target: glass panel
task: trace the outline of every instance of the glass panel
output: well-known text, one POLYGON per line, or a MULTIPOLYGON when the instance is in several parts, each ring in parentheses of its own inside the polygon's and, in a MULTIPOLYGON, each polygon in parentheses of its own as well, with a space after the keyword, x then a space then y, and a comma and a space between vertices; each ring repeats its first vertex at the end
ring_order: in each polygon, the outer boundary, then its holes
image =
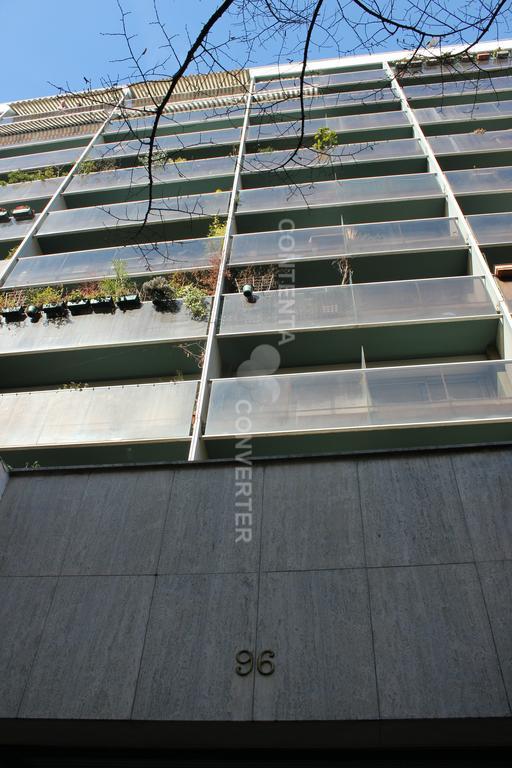
MULTIPOLYGON (((215 131, 205 131, 198 133, 187 133, 174 136, 160 136, 155 143, 155 151, 187 149, 197 147, 235 145, 239 143, 240 133, 240 128, 228 128, 215 131)), ((123 157, 136 156, 147 154, 148 149, 147 140, 134 140, 122 142, 98 144, 89 151, 87 159, 97 159, 113 157, 123 157)))
POLYGON ((33 225, 38 215, 34 219, 23 221, 17 221, 12 218, 7 222, 0 223, 0 242, 12 240, 22 240, 33 225))
MULTIPOLYGON (((244 115, 245 104, 222 107, 174 112, 165 114, 159 119, 158 130, 168 130, 175 128, 177 132, 189 125, 200 124, 222 120, 242 120, 244 115)), ((135 132, 144 131, 153 127, 155 117, 150 115, 142 117, 129 117, 125 119, 113 120, 105 131, 105 136, 113 136, 118 132, 126 132, 127 129, 135 132)))
POLYGON ((143 275, 148 272, 160 273, 208 267, 213 259, 221 255, 223 237, 164 242, 153 244, 149 243, 138 246, 128 246, 21 258, 16 264, 4 284, 5 288, 44 285, 53 283, 90 281, 99 279, 113 274, 112 263, 114 259, 122 259, 129 275, 143 275))
POLYGON ((69 315, 64 322, 42 322, 35 324, 28 320, 18 323, 0 325, 0 355, 74 349, 136 344, 143 342, 175 341, 187 339, 197 339, 206 335, 207 322, 192 319, 188 310, 184 308, 181 301, 177 301, 173 312, 156 312, 151 302, 144 302, 138 309, 128 312, 116 311, 112 314, 88 314, 76 318, 69 315))
POLYGON ((404 92, 407 97, 413 99, 417 98, 438 97, 456 95, 461 95, 508 90, 512 89, 512 76, 494 77, 485 74, 472 79, 448 81, 440 83, 436 83, 407 86, 404 88, 404 92))
MULTIPOLYGON (((350 106, 355 104, 360 105, 372 105, 377 103, 399 101, 397 97, 389 87, 376 90, 353 91, 318 95, 304 95, 304 108, 306 112, 311 110, 350 106)), ((266 98, 258 102, 254 102, 251 111, 253 115, 262 118, 268 113, 268 119, 271 119, 273 112, 301 111, 301 99, 284 97, 270 100, 266 98)))
POLYGON ((502 131, 490 131, 480 134, 471 133, 442 136, 429 137, 430 144, 434 152, 439 155, 457 154, 465 152, 469 153, 481 151, 493 151, 508 150, 512 149, 512 130, 504 130, 502 131))
POLYGON ((244 213, 262 210, 276 210, 319 206, 346 205, 373 201, 442 195, 436 175, 424 173, 371 178, 329 181, 306 184, 290 185, 241 191, 238 205, 237 213, 244 213))
POLYGON ((73 165, 83 151, 83 147, 74 148, 64 149, 27 155, 20 155, 13 157, 0 158, 0 174, 5 174, 12 171, 35 169, 55 165, 73 165))
POLYGON ((348 144, 334 148, 324 155, 320 155, 313 150, 306 148, 301 148, 294 155, 293 150, 281 150, 270 152, 263 152, 245 155, 243 172, 247 173, 267 171, 278 169, 289 169, 305 167, 374 161, 389 159, 400 159, 423 156, 423 151, 417 139, 396 139, 394 140, 366 143, 348 144))
MULTIPOLYGON (((368 70, 332 73, 321 75, 316 75, 306 74, 304 81, 304 85, 313 87, 324 88, 328 87, 341 86, 345 84, 352 84, 374 82, 381 82, 389 79, 386 73, 383 69, 376 69, 374 70, 368 70)), ((292 78, 260 81, 255 83, 255 91, 277 91, 283 89, 300 89, 300 79, 296 77, 292 78)))
MULTIPOLYGON (((147 201, 135 202, 73 209, 53 212, 49 214, 38 233, 39 236, 86 230, 130 227, 142 223, 148 208, 147 201)), ((223 192, 201 195, 181 196, 177 198, 166 198, 154 200, 147 220, 149 224, 186 218, 222 215, 227 213, 230 193, 223 192)))
POLYGON ((317 287, 291 290, 258 292, 256 301, 250 305, 239 293, 224 296, 220 330, 220 334, 237 334, 343 326, 347 325, 452 318, 495 314, 494 306, 486 291, 483 278, 479 277, 448 278, 341 286, 317 287))
POLYGON ((58 186, 63 182, 63 178, 54 178, 43 181, 37 181, 9 184, 5 186, 0 186, 0 205, 11 202, 28 201, 43 198, 50 198, 55 192, 58 186))
POLYGON ((120 443, 118 442, 188 439, 197 385, 197 381, 185 381, 153 384, 86 388, 82 390, 53 390, 0 394, 0 449, 51 446, 120 443))
POLYGON ((505 213, 481 214, 467 216, 467 220, 471 227, 478 242, 482 245, 507 244, 512 243, 512 213, 505 213))
MULTIPOLYGON (((191 179, 232 175, 236 164, 236 157, 220 157, 179 163, 168 162, 163 165, 155 165, 152 170, 154 184, 191 179)), ((106 171, 74 176, 70 183, 65 194, 79 193, 109 188, 131 187, 135 185, 144 185, 149 183, 147 169, 143 167, 120 169, 113 171, 106 171)))
POLYGON ((280 263, 288 261, 321 259, 379 253, 393 253, 403 251, 435 250, 451 247, 464 247, 465 242, 454 219, 432 219, 322 227, 289 231, 234 235, 230 261, 231 265, 271 262, 280 263))
POLYGON ((415 110, 415 115, 419 123, 423 125, 439 122, 461 121, 507 117, 512 116, 512 101, 507 100, 496 102, 473 103, 467 104, 424 108, 415 110))
POLYGON ((426 425, 438 423, 476 422, 491 419, 512 419, 512 363, 505 361, 487 361, 483 362, 402 367, 240 378, 213 380, 206 429, 206 436, 237 435, 237 422, 241 418, 235 404, 247 400, 251 406, 249 417, 252 435, 283 432, 306 432, 312 430, 334 431, 355 428, 368 428, 377 426, 426 425))
MULTIPOLYGON (((369 130, 399 126, 410 126, 406 113, 399 111, 392 111, 358 115, 354 115, 306 120, 304 126, 305 135, 313 135, 321 128, 326 127, 338 133, 360 130, 369 130)), ((247 142, 268 139, 300 135, 301 122, 297 120, 290 123, 286 122, 255 125, 248 128, 247 135, 247 142)))
POLYGON ((475 76, 481 76, 482 72, 489 71, 498 74, 500 70, 506 70, 510 68, 511 64, 510 59, 502 60, 494 59, 486 62, 479 62, 475 64, 471 62, 456 62, 442 66, 430 66, 422 71, 404 74, 403 78, 409 80, 421 80, 423 76, 431 77, 430 76, 442 74, 447 78, 468 73, 475 73, 475 76))
POLYGON ((446 175, 453 190, 457 194, 484 192, 491 192, 508 191, 512 190, 512 166, 507 167, 502 167, 480 168, 456 171, 447 171, 446 175))

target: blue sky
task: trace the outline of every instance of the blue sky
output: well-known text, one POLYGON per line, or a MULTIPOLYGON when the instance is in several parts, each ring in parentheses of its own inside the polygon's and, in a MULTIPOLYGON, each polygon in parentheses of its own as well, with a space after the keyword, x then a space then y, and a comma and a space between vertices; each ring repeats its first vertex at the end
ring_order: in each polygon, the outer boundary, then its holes
MULTIPOLYGON (((128 74, 128 64, 114 61, 126 56, 125 42, 121 38, 108 36, 102 33, 120 31, 120 14, 116 0, 23 0, 22 4, 9 3, 2 16, 2 45, 3 69, 0 81, 0 102, 36 97, 56 93, 56 86, 80 91, 85 85, 84 76, 92 81, 93 87, 100 86, 108 79, 116 80, 128 74)), ((176 35, 175 42, 178 55, 183 55, 187 44, 186 28, 193 37, 218 4, 218 0, 160 0, 159 5, 169 32, 176 35)), ((161 40, 156 27, 150 23, 153 18, 153 0, 123 0, 123 7, 131 13, 127 20, 131 31, 138 35, 133 42, 138 51, 148 48, 147 59, 159 52, 161 40)), ((266 49, 260 48, 255 53, 253 64, 266 64, 275 62, 279 52, 270 41, 266 49)), ((335 52, 323 47, 312 51, 312 58, 324 58, 335 52)), ((218 34, 223 40, 229 33, 229 19, 218 28, 218 34)), ((347 36, 343 41, 344 51, 357 47, 357 41, 347 36)))

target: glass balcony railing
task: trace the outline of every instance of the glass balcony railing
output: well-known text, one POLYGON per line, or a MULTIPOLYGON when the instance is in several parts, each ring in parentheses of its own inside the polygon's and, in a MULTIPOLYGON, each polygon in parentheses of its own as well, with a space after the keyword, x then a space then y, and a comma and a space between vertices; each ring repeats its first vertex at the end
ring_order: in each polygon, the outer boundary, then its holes
POLYGON ((91 313, 77 318, 68 317, 66 322, 56 323, 32 323, 29 319, 19 322, 0 326, 0 356, 13 354, 17 355, 58 351, 118 347, 144 344, 169 343, 206 337, 207 321, 193 319, 180 300, 177 300, 172 312, 156 312, 151 302, 144 302, 136 311, 128 312, 117 311, 109 315, 91 313))
POLYGON ((435 154, 440 156, 455 155, 466 153, 470 154, 484 152, 493 152, 508 151, 512 150, 512 130, 504 130, 502 131, 487 131, 479 134, 471 133, 454 134, 447 136, 433 136, 429 138, 429 142, 435 154))
POLYGON ((502 118, 510 118, 512 115, 512 101, 506 100, 498 102, 488 102, 423 108, 415 110, 415 114, 420 124, 425 126, 440 123, 492 120, 502 118))
POLYGON ((28 202, 39 199, 48 199, 53 196, 59 186, 63 181, 62 177, 48 179, 43 181, 37 181, 8 184, 4 186, 0 186, 0 206, 3 207, 19 202, 28 202))
POLYGON ((348 205, 415 198, 436 197, 442 194, 436 175, 424 173, 381 177, 330 181, 246 190, 241 191, 236 214, 242 214, 268 210, 272 211, 319 207, 348 205))
POLYGON ((500 167, 480 168, 452 171, 447 171, 446 176, 455 194, 460 195, 507 192, 512 191, 512 166, 500 167))
MULTIPOLYGON (((217 147, 221 148, 231 145, 237 145, 240 138, 240 128, 227 128, 216 130, 186 133, 173 136, 160 136, 155 143, 155 154, 159 152, 170 152, 184 150, 212 150, 217 147)), ((129 141, 99 144, 91 148, 86 160, 117 159, 134 159, 148 154, 148 140, 134 139, 129 141)))
POLYGON ((11 172, 19 170, 27 171, 52 166, 62 166, 74 164, 83 151, 83 146, 77 148, 63 149, 33 154, 20 155, 11 157, 0 158, 0 175, 6 175, 11 172))
POLYGON ((420 81, 425 78, 434 77, 443 77, 445 82, 452 78, 461 78, 466 76, 473 77, 482 77, 482 73, 488 72, 492 75, 499 75, 500 72, 505 72, 511 68, 511 60, 507 59, 501 60, 493 59, 486 62, 480 61, 475 63, 458 61, 454 62, 448 62, 443 65, 424 67, 423 70, 406 72, 401 75, 399 79, 410 82, 420 81))
POLYGON ((0 242, 13 241, 22 240, 34 224, 35 219, 21 221, 17 221, 12 218, 7 222, 0 223, 0 242))
MULTIPOLYGON (((319 75, 307 74, 304 79, 304 87, 323 89, 347 86, 352 86, 360 84, 375 83, 381 83, 389 81, 387 74, 384 69, 367 70, 331 73, 319 75)), ((301 85, 299 77, 292 77, 273 80, 264 80, 256 82, 255 87, 255 93, 265 92, 270 92, 292 89, 299 90, 301 85)))
POLYGON ((483 74, 472 79, 445 81, 447 82, 405 86, 404 91, 407 98, 412 100, 416 99, 439 98, 457 96, 474 96, 489 92, 498 94, 504 91, 512 90, 512 76, 493 77, 485 74, 483 74))
POLYGON ((239 402, 249 403, 251 428, 251 436, 292 433, 331 432, 347 430, 460 424, 512 420, 512 361, 491 361, 306 373, 213 380, 206 429, 206 437, 237 437, 237 421, 241 418, 235 406, 239 402))
MULTIPOLYGON (((112 229, 119 230, 141 225, 148 210, 148 203, 144 201, 127 203, 118 203, 106 206, 97 206, 56 211, 49 214, 38 232, 39 237, 86 231, 112 229)), ((230 193, 223 192, 214 194, 183 196, 175 198, 154 199, 147 220, 146 225, 183 220, 195 219, 218 215, 226 215, 228 206, 230 193)))
POLYGON ((282 231, 235 235, 233 239, 230 262, 231 266, 258 263, 277 263, 299 260, 330 259, 347 256, 409 252, 441 250, 449 248, 463 248, 466 244, 455 219, 445 218, 432 218, 389 222, 299 229, 284 233, 282 231), (293 249, 289 248, 289 236, 293 237, 293 249), (286 234, 286 241, 283 246, 283 234, 286 234))
POLYGON ((384 160, 395 160, 424 157, 424 153, 417 139, 400 139, 352 144, 347 144, 333 148, 328 153, 320 154, 311 149, 301 148, 294 154, 289 150, 279 150, 271 152, 263 152, 245 155, 243 170, 244 174, 272 171, 277 169, 290 170, 297 168, 311 168, 351 163, 377 162, 384 160))
MULTIPOLYGON (((377 105, 389 105, 389 107, 399 102, 398 98, 389 87, 376 90, 353 91, 316 95, 305 95, 303 101, 304 112, 306 113, 317 110, 328 110, 355 106, 370 107, 377 105)), ((301 115, 302 104, 299 98, 288 98, 284 96, 281 98, 254 102, 251 108, 251 117, 262 121, 274 119, 276 113, 296 112, 301 115)))
POLYGON ((494 316, 496 312, 481 277, 460 277, 337 286, 318 287, 287 290, 285 294, 279 291, 259 291, 255 303, 248 303, 238 294, 224 295, 220 330, 221 335, 243 335, 259 333, 278 333, 284 330, 295 331, 342 327, 346 326, 454 319, 469 317, 494 316), (286 310, 282 307, 285 300, 286 310))
MULTIPOLYGON (((194 179, 211 178, 233 175, 237 159, 233 157, 219 157, 174 163, 170 160, 164 164, 155 163, 152 169, 153 182, 155 186, 194 179)), ((74 176, 65 192, 66 196, 68 195, 88 193, 101 190, 142 187, 149 184, 148 170, 143 166, 137 167, 92 173, 74 176)))
POLYGON ((79 390, 49 390, 0 394, 0 451, 28 448, 50 448, 62 446, 72 447, 140 442, 187 440, 189 436, 197 386, 196 380, 164 383, 101 387, 90 387, 79 390))
MULTIPOLYGON (((410 124, 405 113, 401 111, 390 111, 359 115, 352 115, 341 117, 319 118, 306 120, 304 126, 304 135, 309 136, 313 135, 320 129, 325 127, 339 134, 355 132, 373 131, 382 129, 399 128, 409 128, 410 124)), ((300 135, 301 127, 300 120, 288 123, 284 122, 255 125, 248 128, 247 135, 247 141, 252 142, 276 139, 292 138, 300 135)))
POLYGON ((222 237, 170 241, 117 247, 43 255, 23 258, 18 261, 4 283, 5 288, 20 288, 32 286, 45 286, 49 284, 95 281, 114 274, 112 264, 115 259, 122 260, 128 274, 132 276, 148 276, 181 270, 186 271, 211 267, 212 261, 220 256, 223 241, 222 237))
POLYGON ((484 246, 512 244, 512 213, 496 213, 471 215, 466 217, 479 244, 484 246))
MULTIPOLYGON (((245 98, 242 104, 236 104, 225 107, 217 107, 205 109, 196 109, 188 111, 175 111, 163 114, 158 123, 158 135, 194 130, 194 126, 202 127, 211 123, 214 129, 216 123, 230 123, 234 126, 240 124, 244 117, 245 103, 245 98)), ((126 118, 113 120, 104 132, 104 137, 113 139, 120 134, 124 135, 130 132, 135 135, 144 134, 152 129, 155 119, 155 115, 142 116, 138 117, 136 113, 132 116, 127 115, 126 118)))

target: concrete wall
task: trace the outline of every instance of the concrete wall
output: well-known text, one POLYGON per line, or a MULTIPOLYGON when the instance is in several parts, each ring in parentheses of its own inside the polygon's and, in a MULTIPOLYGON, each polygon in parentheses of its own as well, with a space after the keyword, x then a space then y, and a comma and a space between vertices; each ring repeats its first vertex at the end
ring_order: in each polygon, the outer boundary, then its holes
POLYGON ((10 477, 0 504, 0 744, 27 743, 130 743, 130 738, 184 746, 230 740, 251 744, 359 746, 510 743, 512 739, 512 449, 478 449, 473 450, 254 464, 250 486, 236 485, 246 473, 229 464, 115 470, 17 473, 10 477), (236 675, 236 653, 246 648, 256 655, 271 649, 275 671, 271 674, 236 675), (249 497, 252 508, 251 541, 238 541, 236 514, 249 497))

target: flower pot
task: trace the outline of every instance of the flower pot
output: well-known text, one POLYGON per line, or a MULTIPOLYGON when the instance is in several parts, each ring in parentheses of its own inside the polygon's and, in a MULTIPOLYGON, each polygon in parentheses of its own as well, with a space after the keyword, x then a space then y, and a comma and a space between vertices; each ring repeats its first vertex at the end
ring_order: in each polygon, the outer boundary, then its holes
POLYGON ((12 211, 12 214, 16 221, 20 221, 32 219, 34 218, 34 210, 30 206, 26 205, 16 206, 12 211))
POLYGON ((29 305, 26 310, 26 313, 29 318, 34 321, 38 319, 40 315, 40 308, 35 305, 29 305))
POLYGON ((77 315, 84 314, 90 310, 90 304, 91 304, 89 299, 82 300, 76 301, 71 301, 67 302, 67 307, 73 316, 77 315))
POLYGON ((19 321, 22 320, 25 315, 23 306, 16 306, 18 307, 4 308, 2 309, 1 313, 7 322, 19 321))
POLYGON ((507 50, 500 50, 495 53, 495 58, 501 60, 510 58, 509 57, 509 51, 507 50))
POLYGON ((116 302, 117 306, 121 309, 126 309, 138 307, 140 304, 140 299, 138 294, 127 294, 119 297, 116 302))
POLYGON ((489 60, 490 56, 490 52, 481 52, 477 54, 476 58, 477 62, 485 62, 489 60))
POLYGON ((43 305, 42 309, 48 319, 53 319, 59 317, 63 317, 66 313, 66 305, 63 301, 59 303, 48 303, 43 305))
POLYGON ((10 216, 8 210, 4 208, 0 208, 0 222, 6 222, 10 221, 10 216))
POLYGON ((104 297, 98 297, 90 300, 90 305, 93 311, 98 312, 111 312, 113 308, 113 299, 109 296, 104 297))

